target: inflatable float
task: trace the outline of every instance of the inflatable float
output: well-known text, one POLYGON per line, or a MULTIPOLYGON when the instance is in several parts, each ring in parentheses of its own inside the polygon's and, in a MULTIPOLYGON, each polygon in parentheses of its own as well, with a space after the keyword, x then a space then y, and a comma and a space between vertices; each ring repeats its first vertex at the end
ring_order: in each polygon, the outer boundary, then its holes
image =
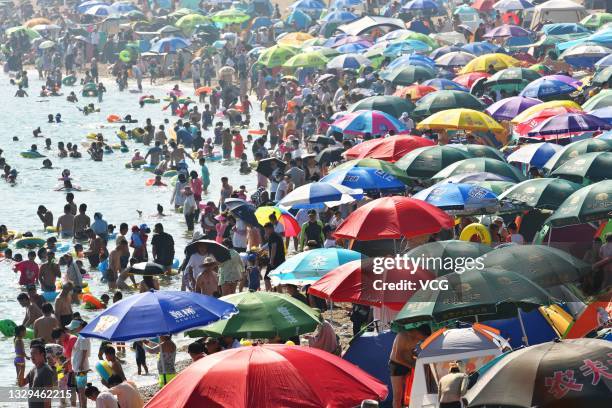
POLYGON ((86 84, 83 88, 81 93, 83 97, 97 97, 98 95, 97 85, 95 83, 91 82, 86 84))
POLYGON ((255 136, 259 136, 264 135, 268 132, 264 129, 250 129, 246 132, 249 134, 255 136))
MULTIPOLYGON (((15 322, 9 319, 0 320, 0 332, 6 337, 15 337, 15 328, 18 326, 15 322)), ((25 339, 34 339, 34 334, 33 329, 29 328, 26 328, 26 332, 25 339)))
POLYGON ((26 158, 33 159, 46 157, 46 156, 37 151, 33 151, 29 150, 30 151, 25 151, 20 153, 21 157, 26 158))
POLYGON ((466 226, 462 231, 459 238, 461 241, 477 242, 488 245, 492 243, 492 239, 488 228, 482 224, 477 223, 473 223, 466 226))
POLYGON ((108 123, 118 123, 122 121, 122 119, 119 115, 113 114, 109 114, 106 119, 108 123))
POLYGON ((138 169, 139 168, 146 164, 146 161, 144 160, 137 160, 135 161, 127 162, 125 165, 126 168, 138 169))
POLYGON ((169 170, 165 172, 164 172, 162 176, 171 178, 177 176, 178 172, 175 170, 169 170))
POLYGON ((45 239, 34 237, 24 237, 26 238, 21 238, 16 241, 15 240, 15 244, 16 248, 23 249, 28 249, 33 248, 42 247, 45 245, 46 241, 45 239))
POLYGON ((109 363, 105 360, 100 360, 102 361, 98 361, 95 365, 95 370, 100 376, 102 380, 107 381, 108 379, 113 373, 112 369, 109 363))
POLYGON ((77 79, 75 76, 71 75, 69 76, 67 76, 62 79, 62 84, 68 86, 74 86, 75 82, 76 84, 77 79))
POLYGON ((105 308, 101 301, 94 296, 90 293, 86 293, 82 295, 82 300, 86 309, 93 310, 103 309, 105 308))

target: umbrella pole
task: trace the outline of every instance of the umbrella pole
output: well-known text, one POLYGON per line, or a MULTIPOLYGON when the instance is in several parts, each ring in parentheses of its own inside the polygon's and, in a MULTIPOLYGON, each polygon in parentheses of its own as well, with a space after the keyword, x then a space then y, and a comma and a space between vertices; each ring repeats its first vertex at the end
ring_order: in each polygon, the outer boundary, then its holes
POLYGON ((521 307, 517 308, 517 312, 519 321, 520 324, 523 337, 522 338, 523 343, 527 346, 529 346, 527 333, 526 332, 523 320, 521 313, 521 307))

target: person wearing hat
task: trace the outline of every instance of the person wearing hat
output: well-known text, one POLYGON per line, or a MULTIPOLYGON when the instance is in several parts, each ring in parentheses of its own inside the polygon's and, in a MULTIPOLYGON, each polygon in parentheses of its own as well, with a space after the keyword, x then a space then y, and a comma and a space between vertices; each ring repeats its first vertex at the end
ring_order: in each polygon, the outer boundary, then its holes
POLYGON ((203 269, 201 274, 197 277, 195 285, 195 292, 210 296, 218 295, 218 282, 219 280, 217 270, 217 261, 213 257, 207 256, 204 260, 202 265, 203 269))
POLYGON ((308 211, 308 221, 303 224, 301 229, 300 238, 300 251, 303 251, 306 243, 311 240, 316 242, 319 248, 322 247, 325 240, 325 237, 323 232, 324 226, 322 222, 318 220, 316 211, 312 209, 308 211))
POLYGON ((79 399, 79 404, 81 408, 86 408, 87 403, 87 399, 85 395, 85 388, 87 384, 87 374, 90 369, 89 364, 89 359, 91 352, 91 340, 79 334, 83 328, 87 325, 87 322, 79 319, 75 319, 65 328, 77 336, 77 337, 72 349, 71 361, 72 369, 76 377, 76 387, 79 399))
POLYGON ((467 389, 468 377, 466 374, 461 372, 459 366, 455 361, 449 364, 449 373, 441 378, 438 385, 438 399, 440 408, 462 408, 461 398, 465 393, 467 389))

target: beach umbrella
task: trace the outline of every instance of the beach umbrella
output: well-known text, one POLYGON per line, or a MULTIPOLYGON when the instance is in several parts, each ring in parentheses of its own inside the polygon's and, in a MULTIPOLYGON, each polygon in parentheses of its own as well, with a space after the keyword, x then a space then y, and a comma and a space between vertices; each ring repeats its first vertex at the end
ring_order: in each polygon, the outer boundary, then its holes
POLYGON ((398 88, 393 95, 399 97, 404 98, 408 97, 412 100, 417 100, 430 93, 436 91, 436 88, 430 86, 424 85, 410 85, 410 86, 398 88))
POLYGON ((612 180, 603 180, 580 189, 568 197, 545 222, 555 227, 559 227, 584 223, 607 219, 612 211, 612 200, 610 200, 610 196, 612 189, 612 180))
POLYGON ((556 210, 566 198, 582 187, 580 185, 567 180, 556 178, 537 178, 524 181, 513 186, 498 196, 500 200, 510 201, 514 206, 547 210, 556 210))
POLYGON ((380 77, 385 80, 390 82, 395 85, 410 85, 416 82, 421 82, 425 80, 433 78, 435 75, 433 71, 421 66, 411 66, 410 65, 403 67, 399 67, 390 71, 383 71, 380 73, 380 77))
POLYGON ((390 137, 374 139, 363 142, 352 147, 345 152, 346 159, 359 159, 368 158, 379 159, 391 162, 396 162, 408 153, 418 148, 426 146, 433 146, 434 144, 431 140, 416 136, 404 135, 399 135, 390 137))
POLYGON ((406 253, 406 257, 410 259, 416 259, 420 258, 425 260, 420 267, 432 273, 437 277, 455 272, 454 266, 455 262, 450 262, 457 260, 485 258, 485 255, 493 250, 491 246, 475 242, 456 240, 446 240, 426 243, 418 246, 412 249, 406 253), (436 262, 432 260, 441 260, 436 262))
POLYGON ((265 158, 259 161, 257 165, 256 172, 257 172, 268 178, 270 178, 274 172, 278 169, 282 172, 286 165, 283 161, 275 157, 268 157, 270 158, 265 158))
POLYGON ((311 17, 303 11, 299 9, 293 9, 287 17, 285 21, 287 26, 293 27, 294 29, 303 30, 307 29, 312 23, 312 17, 311 17))
POLYGON ((583 140, 573 142, 563 147, 562 149, 549 159, 544 168, 551 171, 557 168, 570 159, 586 153, 599 152, 608 152, 612 151, 612 140, 590 138, 583 140))
POLYGON ((384 112, 398 119, 404 112, 409 113, 414 109, 414 104, 409 101, 409 100, 395 96, 389 95, 383 96, 375 96, 366 98, 348 107, 348 111, 353 112, 361 110, 374 110, 384 112))
POLYGON ((611 54, 612 50, 610 48, 600 45, 586 43, 576 45, 564 51, 559 57, 569 64, 576 67, 592 67, 598 60, 611 54))
POLYGON ((200 246, 205 246, 206 253, 213 256, 217 262, 221 263, 226 261, 230 259, 231 255, 228 248, 221 244, 213 240, 202 239, 198 239, 189 243, 185 248, 185 253, 195 253, 200 246))
POLYGON ((542 168, 546 163, 554 154, 562 149, 560 145, 544 142, 540 143, 536 143, 524 145, 509 155, 507 160, 510 164, 511 162, 527 164, 536 168, 542 168))
POLYGON ((257 208, 254 212, 255 221, 260 225, 263 226, 270 221, 270 217, 272 213, 283 227, 283 236, 288 237, 293 237, 298 236, 301 230, 301 227, 293 215, 286 210, 285 209, 273 206, 262 206, 257 208))
POLYGON ((338 357, 317 348, 268 344, 251 347, 241 347, 227 350, 205 357, 190 365, 148 402, 148 408, 184 408, 198 406, 213 406, 239 408, 272 406, 317 407, 341 407, 358 406, 364 399, 384 400, 388 392, 386 386, 356 366, 338 357), (235 384, 234 391, 227 393, 227 383, 235 384), (270 381, 270 374, 274 375, 275 381, 270 381))
POLYGON ((91 1, 86 1, 76 6, 76 10, 81 14, 85 13, 88 9, 96 5, 101 5, 110 6, 110 3, 105 2, 97 0, 89 0, 91 1))
POLYGON ((475 214, 492 213, 497 210, 498 202, 497 196, 491 191, 474 184, 469 184, 444 183, 440 184, 436 184, 413 195, 413 198, 425 201, 445 211, 451 212, 455 214, 475 214))
POLYGON ((518 169, 502 161, 485 157, 480 157, 476 158, 470 158, 455 162, 444 168, 437 173, 431 178, 436 179, 444 179, 458 174, 480 172, 487 172, 499 175, 507 178, 512 181, 519 182, 524 180, 525 178, 518 169))
POLYGON ((416 32, 408 29, 408 32, 400 37, 403 40, 413 40, 420 41, 430 46, 432 50, 439 46, 437 42, 430 36, 426 34, 420 32, 416 32))
POLYGON ((464 90, 467 91, 477 82, 483 78, 488 78, 492 75, 485 72, 473 72, 471 73, 463 74, 456 77, 451 81, 458 85, 464 90))
POLYGON ((165 267, 159 264, 152 262, 141 262, 133 265, 129 267, 128 272, 135 275, 153 276, 160 275, 164 274, 165 270, 165 267))
POLYGON ((230 198, 225 201, 226 208, 237 218, 242 220, 246 223, 252 226, 260 227, 260 224, 255 214, 256 207, 252 204, 240 199, 232 199, 230 198))
POLYGON ((471 143, 461 144, 456 143, 449 145, 450 147, 464 151, 471 157, 477 158, 478 157, 484 157, 502 161, 506 161, 503 154, 496 148, 490 146, 471 143))
POLYGON ((38 46, 39 49, 48 49, 53 47, 56 45, 54 41, 48 40, 44 40, 46 41, 42 41, 38 46))
POLYGON ((113 13, 118 14, 126 14, 132 11, 139 11, 138 9, 135 5, 128 1, 119 1, 114 3, 110 6, 110 7, 113 13))
POLYGON ((423 10, 436 11, 438 8, 437 4, 432 0, 411 0, 401 7, 401 10, 406 11, 423 10))
POLYGON ((439 171, 445 168, 451 164, 471 157, 468 153, 451 147, 447 145, 436 145, 434 146, 427 146, 415 149, 407 154, 394 164, 395 166, 406 173, 409 177, 427 179, 434 175, 439 171))
POLYGON ((512 181, 504 181, 494 180, 490 181, 486 180, 484 181, 477 181, 469 183, 474 184, 481 187, 491 191, 498 196, 507 190, 515 185, 516 183, 512 181))
POLYGON ((336 145, 335 146, 331 146, 324 149, 319 152, 315 157, 315 161, 320 164, 327 164, 336 163, 342 161, 343 159, 342 155, 344 151, 344 147, 336 145))
POLYGON ((384 49, 383 54, 386 57, 397 57, 403 54, 408 54, 418 52, 424 52, 426 53, 431 51, 433 47, 426 43, 422 41, 410 39, 404 40, 396 40, 392 42, 384 49))
POLYGON ((355 43, 346 44, 336 47, 335 50, 340 53, 345 54, 351 54, 360 53, 368 49, 369 48, 368 46, 364 44, 359 42, 355 42, 355 43))
POLYGON ((463 50, 464 49, 457 45, 447 45, 449 46, 444 46, 436 49, 429 54, 429 57, 434 60, 435 60, 449 53, 456 52, 464 52, 471 55, 474 55, 470 53, 463 50))
POLYGON ((351 135, 363 135, 366 133, 373 135, 382 135, 387 134, 390 130, 396 133, 406 133, 407 130, 404 124, 392 116, 384 112, 380 111, 363 110, 349 113, 336 120, 331 124, 331 128, 336 131, 351 135))
POLYGON ((459 108, 457 109, 449 109, 435 113, 418 123, 417 129, 435 129, 439 130, 454 129, 459 129, 469 131, 477 131, 504 132, 504 128, 487 114, 471 109, 459 108))
POLYGON ((570 109, 574 109, 581 112, 582 108, 576 102, 568 100, 554 100, 552 101, 544 102, 540 104, 537 104, 526 109, 511 120, 511 123, 516 124, 530 120, 537 116, 541 112, 550 109, 557 108, 561 108, 564 110, 556 111, 555 115, 558 114, 570 111, 570 109))
POLYGON ((495 119, 499 121, 506 120, 504 121, 509 121, 526 109, 532 106, 542 103, 541 100, 519 96, 514 97, 511 97, 502 99, 489 106, 485 111, 487 113, 495 119))
POLYGON ((285 68, 290 68, 294 69, 301 68, 309 68, 322 67, 326 65, 328 61, 323 55, 316 51, 301 53, 294 56, 288 59, 282 66, 285 68))
POLYGON ((484 110, 484 105, 476 97, 469 93, 461 91, 443 90, 438 90, 427 95, 420 99, 416 103, 416 107, 412 113, 412 116, 417 117, 424 117, 429 116, 437 112, 444 111, 449 109, 464 108, 478 110, 484 110))
POLYGON ((33 30, 37 32, 42 32, 47 31, 51 32, 52 31, 60 31, 61 27, 57 25, 53 24, 45 24, 41 25, 36 25, 30 28, 33 30))
POLYGON ((463 51, 456 51, 452 52, 446 53, 435 60, 436 65, 446 67, 454 67, 463 66, 476 57, 474 55, 463 51))
POLYGON ((591 13, 581 20, 580 24, 587 28, 592 30, 596 30, 600 28, 608 23, 612 22, 612 13, 606 13, 601 12, 597 13, 591 13))
POLYGON ((371 42, 358 35, 353 35, 341 34, 327 40, 323 45, 327 47, 337 47, 350 44, 359 43, 366 46, 372 46, 371 42))
POLYGON ((612 172, 612 152, 594 152, 592 153, 587 153, 571 158, 551 172, 551 176, 555 176, 559 177, 580 183, 586 180, 593 182, 609 179, 612 172))
POLYGON ((192 13, 194 14, 189 14, 182 17, 176 21, 175 26, 181 29, 185 34, 190 34, 194 31, 196 26, 200 24, 205 24, 210 23, 210 19, 200 14, 192 13))
MULTIPOLYGON (((481 56, 492 55, 502 49, 498 46, 486 41, 482 41, 480 42, 475 42, 466 44, 460 47, 465 51, 472 54, 477 56, 481 56)), ((476 69, 468 72, 478 71, 487 72, 488 64, 485 69, 476 69)), ((502 67, 498 69, 506 68, 507 66, 502 67)))
POLYGON ((326 4, 319 0, 298 0, 289 6, 290 9, 297 9, 311 11, 319 11, 323 10, 327 8, 326 4))
POLYGON ((608 66, 606 66, 602 69, 597 72, 593 77, 591 81, 594 84, 598 85, 602 85, 610 82, 612 78, 612 58, 607 57, 599 61, 602 62, 607 61, 608 66))
POLYGON ((364 67, 372 65, 371 61, 362 55, 352 53, 354 54, 349 54, 339 55, 330 60, 327 64, 327 69, 351 69, 358 70, 364 67))
POLYGON ((33 18, 23 23, 23 26, 28 28, 32 28, 37 25, 50 25, 51 21, 50 20, 46 18, 39 17, 37 18, 33 18))
POLYGON ((532 3, 527 0, 501 0, 493 4, 493 8, 497 10, 507 11, 524 10, 529 9, 535 7, 532 3))
POLYGON ((603 340, 586 338, 548 342, 517 350, 503 356, 483 374, 479 376, 479 381, 464 395, 469 406, 527 406, 550 407, 604 407, 609 402, 610 382, 608 369, 612 343, 603 340), (531 384, 529 388, 520 393, 510 392, 525 383, 531 384))
POLYGON ((432 322, 440 323, 456 319, 467 320, 471 318, 481 320, 515 317, 519 310, 531 310, 540 306, 549 304, 553 301, 546 291, 533 282, 516 272, 492 268, 485 269, 473 268, 460 273, 455 272, 438 277, 435 281, 442 282, 449 286, 447 290, 434 290, 429 287, 425 289, 419 289, 396 316, 394 323, 400 326, 404 325, 425 322, 432 322))
POLYGON ((472 3, 471 7, 481 12, 484 12, 493 10, 493 4, 496 3, 492 0, 476 0, 472 3))
POLYGON ((401 196, 393 196, 380 198, 362 206, 350 214, 338 227, 334 233, 335 238, 355 239, 362 241, 390 239, 411 238, 423 235, 436 233, 443 229, 448 229, 454 227, 454 219, 436 207, 423 201, 401 196))
POLYGON ((259 16, 254 18, 251 24, 251 29, 254 30, 264 27, 272 26, 274 24, 271 18, 267 16, 259 16))
POLYGON ((238 9, 231 8, 216 12, 210 17, 213 22, 221 24, 240 24, 245 22, 249 20, 251 16, 238 9))
POLYGON ((307 33, 301 32, 293 32, 285 35, 277 39, 277 44, 282 45, 296 46, 300 46, 306 41, 311 40, 315 37, 307 33))
POLYGON ((156 31, 156 33, 161 34, 167 35, 170 34, 175 34, 181 32, 181 30, 180 28, 169 25, 166 25, 156 31))
POLYGON ((497 72, 490 77, 485 81, 483 86, 486 88, 490 88, 495 90, 518 91, 524 88, 529 83, 541 77, 540 74, 530 69, 515 67, 511 67, 497 72))
POLYGON ((469 90, 461 85, 455 82, 448 79, 442 78, 433 78, 423 82, 422 85, 430 86, 435 88, 439 90, 460 91, 468 92, 469 90))
POLYGON ((242 292, 221 297, 220 300, 235 306, 238 312, 227 319, 214 322, 206 326, 186 333, 191 337, 211 336, 216 337, 228 336, 251 339, 280 337, 284 339, 315 331, 321 319, 320 312, 316 311, 303 302, 286 294, 271 292, 257 291, 255 292, 242 292))
POLYGON ((425 68, 430 69, 435 71, 435 61, 428 57, 420 54, 411 54, 409 55, 404 55, 397 58, 392 61, 387 65, 386 69, 391 70, 408 65, 421 66, 425 68))
MULTIPOLYGON (((446 32, 433 33, 429 36, 434 39, 437 43, 442 44, 448 44, 442 48, 448 49, 439 54, 438 57, 446 53, 454 51, 463 51, 459 46, 455 46, 455 44, 464 44, 467 42, 465 34, 455 31, 446 32)), ((439 48, 431 52, 430 56, 434 57, 433 56, 439 48)))
POLYGON ((354 167, 347 169, 335 171, 323 177, 320 181, 343 185, 350 188, 359 188, 367 193, 386 192, 384 193, 395 192, 404 192, 406 189, 406 184, 392 175, 376 169, 365 167, 354 167))
POLYGON ((389 285, 394 284, 399 286, 407 281, 412 281, 417 286, 419 281, 425 282, 433 278, 433 274, 420 268, 413 268, 411 264, 404 268, 384 268, 379 272, 371 258, 361 261, 351 261, 332 270, 310 286, 308 290, 309 294, 336 302, 343 302, 380 307, 386 307, 392 310, 400 310, 415 290, 387 290, 382 288, 382 284, 389 285))
MULTIPOLYGON (((366 158, 360 158, 348 161, 338 165, 331 169, 329 174, 331 174, 337 171, 349 169, 357 167, 364 168, 372 168, 391 175, 396 178, 406 183, 410 181, 406 174, 391 163, 387 161, 368 157, 366 158)), ((404 136, 396 136, 400 138, 404 136)), ((375 140, 381 140, 380 138, 375 140)))
POLYGON ((211 322, 227 318, 238 311, 230 304, 212 297, 191 292, 163 290, 165 291, 150 291, 130 296, 104 310, 93 319, 89 323, 79 334, 83 336, 113 341, 126 341, 153 337, 181 332, 191 328, 203 326, 211 322))
POLYGON ((98 5, 94 5, 91 7, 87 8, 87 10, 83 12, 83 14, 95 16, 100 17, 105 17, 110 15, 114 13, 110 6, 102 4, 96 4, 98 5))
POLYGON ((39 38, 41 38, 41 35, 36 31, 30 28, 29 28, 22 26, 15 26, 17 27, 12 27, 5 30, 5 34, 8 36, 12 36, 13 34, 20 33, 22 32, 26 34, 29 39, 32 40, 39 38))
POLYGON ((503 25, 496 27, 484 34, 483 38, 497 38, 520 37, 527 37, 531 35, 531 32, 519 26, 515 25, 503 24, 503 25))
POLYGON ((282 199, 277 205, 288 208, 321 208, 325 207, 326 203, 330 206, 337 205, 337 203, 349 203, 363 198, 363 191, 350 189, 344 186, 321 182, 317 182, 301 186, 295 189, 282 199))
POLYGON ((612 89, 603 89, 596 95, 587 100, 582 106, 583 110, 589 111, 600 108, 612 105, 612 89))
POLYGON ((568 113, 562 114, 548 118, 535 127, 529 134, 531 136, 559 135, 571 133, 575 133, 591 131, 607 130, 612 128, 612 126, 605 121, 595 116, 580 112, 578 113, 568 113))
MULTIPOLYGON (((520 62, 514 58, 508 55, 499 53, 492 53, 479 56, 469 62, 459 73, 462 74, 478 71, 483 72, 487 72, 490 66, 493 66, 494 70, 498 71, 506 68, 520 65, 520 62)), ((465 47, 463 48, 470 52, 465 47)))
POLYGON ((604 107, 588 112, 588 113, 592 115, 600 118, 610 124, 612 124, 612 106, 606 106, 608 107, 604 107))
POLYGON ((328 272, 348 262, 361 260, 362 255, 358 252, 342 248, 318 248, 299 253, 285 261, 271 272, 270 277, 275 282, 279 284, 287 284, 302 285, 312 283, 316 281, 328 272))
POLYGON ((543 64, 539 63, 540 64, 535 64, 528 67, 529 69, 537 72, 542 75, 552 74, 552 70, 547 66, 543 64))
POLYGON ((560 96, 569 94, 576 91, 577 88, 560 80, 556 79, 539 78, 531 82, 523 89, 519 95, 544 100, 549 100, 560 96))
POLYGON ((261 52, 258 58, 257 62, 269 68, 274 68, 282 66, 286 62, 292 57, 296 55, 299 51, 298 49, 293 47, 282 45, 275 45, 268 48, 261 52))
POLYGON ((330 23, 330 22, 345 23, 352 21, 358 18, 357 14, 344 10, 334 10, 324 16, 321 20, 330 23))
POLYGON ((190 41, 184 38, 180 37, 169 37, 165 38, 162 38, 152 44, 150 50, 151 52, 162 53, 170 53, 175 52, 180 49, 189 47, 191 45, 190 41))

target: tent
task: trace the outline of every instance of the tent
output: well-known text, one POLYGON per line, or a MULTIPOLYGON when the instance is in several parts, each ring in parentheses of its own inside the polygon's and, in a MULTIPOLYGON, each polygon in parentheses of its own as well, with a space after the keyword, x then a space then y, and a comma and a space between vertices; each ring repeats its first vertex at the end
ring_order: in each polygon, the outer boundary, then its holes
POLYGON ((587 14, 585 7, 569 0, 550 0, 537 6, 536 5, 531 25, 531 29, 534 30, 538 25, 547 21, 553 21, 557 23, 579 23, 587 14))
POLYGON ((371 29, 378 27, 385 27, 391 30, 401 29, 405 28, 404 22, 400 19, 375 16, 365 16, 356 20, 338 27, 339 30, 347 34, 357 36, 362 34, 371 29))
POLYGON ((441 377, 448 373, 449 365, 452 362, 460 361, 462 370, 468 374, 475 371, 510 347, 509 343, 502 337, 497 329, 481 324, 476 323, 470 328, 447 329, 443 328, 435 332, 421 343, 421 349, 418 353, 418 357, 416 361, 410 394, 410 408, 438 406, 438 390, 437 385, 441 377))

